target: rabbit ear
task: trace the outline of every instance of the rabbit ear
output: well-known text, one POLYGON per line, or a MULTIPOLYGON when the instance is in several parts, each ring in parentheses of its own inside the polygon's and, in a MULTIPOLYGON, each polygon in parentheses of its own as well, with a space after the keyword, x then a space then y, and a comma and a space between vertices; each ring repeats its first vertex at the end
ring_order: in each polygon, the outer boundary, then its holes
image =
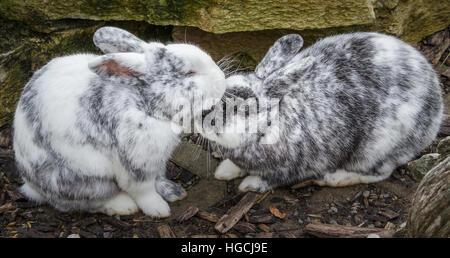
POLYGON ((106 54, 111 53, 128 52, 132 52, 143 53, 146 43, 132 34, 122 29, 114 27, 103 27, 98 29, 95 33, 93 37, 93 41, 95 45, 99 48, 106 54))
POLYGON ((297 34, 290 34, 282 37, 275 42, 263 59, 258 65, 255 70, 255 75, 261 79, 265 78, 269 75, 276 70, 280 68, 291 59, 293 58, 303 45, 303 40, 301 36, 297 34))
POLYGON ((145 58, 144 54, 134 53, 116 53, 97 57, 88 64, 90 70, 102 77, 122 76, 125 77, 137 76, 141 74, 145 73, 145 69, 146 65, 145 58))

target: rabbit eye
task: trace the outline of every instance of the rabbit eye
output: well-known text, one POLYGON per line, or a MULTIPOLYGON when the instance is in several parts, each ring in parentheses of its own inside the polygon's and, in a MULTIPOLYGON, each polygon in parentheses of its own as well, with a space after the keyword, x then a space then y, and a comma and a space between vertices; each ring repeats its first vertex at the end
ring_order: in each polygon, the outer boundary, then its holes
POLYGON ((197 73, 195 71, 191 70, 186 74, 186 75, 190 77, 191 76, 195 75, 197 73))

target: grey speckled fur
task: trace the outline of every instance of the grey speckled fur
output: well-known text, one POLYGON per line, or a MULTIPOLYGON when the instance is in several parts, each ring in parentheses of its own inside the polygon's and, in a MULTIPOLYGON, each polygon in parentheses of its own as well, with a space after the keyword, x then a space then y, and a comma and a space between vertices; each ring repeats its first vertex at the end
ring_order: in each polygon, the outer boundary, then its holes
POLYGON ((299 35, 287 35, 277 41, 253 73, 230 76, 227 80, 227 92, 244 99, 251 97, 280 99, 279 103, 281 138, 276 144, 260 144, 263 134, 241 134, 240 145, 226 148, 228 134, 203 135, 216 141, 225 156, 240 167, 261 178, 260 186, 249 190, 264 191, 278 186, 291 184, 306 179, 314 179, 329 185, 346 185, 330 181, 336 171, 343 170, 359 177, 351 182, 375 182, 388 177, 397 166, 404 164, 417 155, 435 139, 441 122, 443 109, 441 89, 437 75, 424 56, 411 46, 394 37, 376 33, 354 33, 328 37, 299 52, 303 42, 299 35))

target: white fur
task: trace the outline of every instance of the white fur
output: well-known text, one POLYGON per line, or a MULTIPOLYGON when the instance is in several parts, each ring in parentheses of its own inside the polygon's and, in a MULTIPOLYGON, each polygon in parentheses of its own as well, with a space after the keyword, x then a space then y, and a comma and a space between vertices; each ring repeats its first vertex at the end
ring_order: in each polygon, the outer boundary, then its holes
POLYGON ((226 180, 226 181, 241 177, 245 175, 245 171, 240 168, 234 164, 231 160, 227 159, 220 163, 215 172, 215 178, 219 180, 226 180))
MULTIPOLYGON (((107 83, 94 85, 105 87, 115 94, 112 100, 107 98, 111 95, 104 95, 105 106, 118 111, 112 135, 104 128, 98 129, 97 121, 91 120, 83 105, 83 99, 93 88, 92 82, 97 82, 110 74, 103 74, 96 69, 107 60, 111 59, 122 66, 138 73, 144 73, 158 64, 150 63, 151 51, 163 48, 183 64, 179 73, 191 71, 195 74, 184 79, 183 83, 194 82, 199 90, 208 97, 220 98, 225 90, 224 75, 209 55, 195 46, 184 44, 165 45, 158 43, 132 42, 133 46, 120 46, 111 41, 117 38, 120 43, 133 41, 134 37, 128 37, 125 31, 107 27, 103 32, 111 31, 110 38, 98 38, 99 46, 107 55, 80 54, 56 58, 49 62, 31 84, 33 93, 29 106, 24 106, 26 101, 19 102, 14 121, 14 147, 17 161, 24 173, 34 179, 34 167, 40 167, 42 177, 35 182, 48 182, 52 190, 45 191, 28 182, 21 188, 23 193, 31 199, 40 202, 48 202, 60 210, 74 209, 103 212, 109 214, 132 214, 139 208, 146 214, 155 217, 166 217, 170 215, 169 205, 156 190, 157 177, 164 177, 166 162, 179 141, 179 127, 167 119, 162 119, 157 113, 150 117, 147 110, 141 110, 137 107, 136 92, 131 85, 125 85, 129 78, 114 79, 120 89, 117 94, 109 87, 116 84, 107 83), (75 198, 82 195, 77 187, 71 194, 76 200, 61 200, 58 192, 60 181, 65 175, 57 171, 41 171, 52 166, 40 166, 46 162, 51 163, 53 155, 64 161, 63 166, 72 173, 77 173, 85 178, 90 176, 115 182, 122 192, 105 200, 101 199, 86 200, 75 198), (107 49, 125 50, 130 48, 139 50, 139 53, 109 53, 107 49), (32 121, 27 117, 31 105, 38 113, 38 121, 32 121), (39 128, 45 138, 45 145, 34 137, 39 128), (145 173, 144 179, 136 177, 132 169, 145 173), (123 161, 124 155, 129 160, 123 161)), ((186 101, 186 90, 174 88, 169 97, 163 79, 149 86, 165 98, 170 98, 168 108, 178 108, 181 100, 186 101)), ((106 184, 91 190, 101 196, 111 189, 106 184)), ((97 33, 97 37, 102 37, 102 33, 97 33)), ((163 74, 169 79, 170 74, 163 74)))
POLYGON ((383 174, 379 176, 369 176, 347 171, 342 169, 338 169, 333 173, 329 173, 325 174, 323 180, 315 180, 314 182, 320 186, 341 187, 346 186, 363 183, 366 184, 381 181, 389 177, 390 173, 383 174))
POLYGON ((107 214, 108 215, 116 215, 114 214, 123 215, 127 215, 132 214, 138 211, 138 207, 133 199, 127 194, 122 192, 123 193, 120 193, 116 196, 109 200, 104 202, 98 212, 102 212, 107 214))
POLYGON ((267 184, 261 177, 253 175, 251 175, 244 178, 244 179, 239 186, 238 189, 243 192, 253 191, 258 192, 264 192, 269 188, 267 184))
POLYGON ((30 184, 26 182, 25 183, 25 184, 20 187, 20 192, 30 199, 38 203, 42 203, 45 202, 45 198, 30 184))

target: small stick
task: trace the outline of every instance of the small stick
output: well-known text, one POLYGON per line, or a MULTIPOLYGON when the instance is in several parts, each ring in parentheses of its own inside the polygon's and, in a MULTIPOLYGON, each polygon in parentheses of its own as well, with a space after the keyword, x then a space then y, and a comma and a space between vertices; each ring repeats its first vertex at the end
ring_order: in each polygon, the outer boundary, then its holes
POLYGON ((181 223, 187 220, 196 215, 199 210, 197 207, 190 206, 190 207, 183 212, 178 218, 177 220, 180 224, 181 223))
POLYGON ((304 181, 299 183, 292 186, 291 185, 291 189, 297 189, 302 188, 312 185, 316 184, 314 180, 306 180, 308 181, 304 181))
POLYGON ((219 219, 219 217, 215 214, 204 211, 198 211, 196 215, 201 218, 208 221, 213 223, 217 223, 219 219))
POLYGON ((305 231, 310 234, 320 238, 365 238, 371 234, 376 234, 383 238, 391 238, 395 232, 392 230, 377 228, 363 228, 351 226, 345 226, 330 224, 326 224, 315 222, 313 222, 305 226, 305 231))
POLYGON ((256 204, 258 204, 262 202, 271 192, 272 191, 267 191, 262 197, 257 200, 256 204))
POLYGON ((167 224, 163 224, 159 226, 158 225, 157 230, 161 238, 176 238, 176 236, 173 232, 169 225, 167 224))
POLYGON ((222 216, 216 224, 215 227, 216 230, 222 233, 224 233, 231 229, 243 216, 244 214, 248 212, 255 203, 261 198, 261 194, 249 192, 240 200, 238 204, 230 209, 226 214, 222 216))

